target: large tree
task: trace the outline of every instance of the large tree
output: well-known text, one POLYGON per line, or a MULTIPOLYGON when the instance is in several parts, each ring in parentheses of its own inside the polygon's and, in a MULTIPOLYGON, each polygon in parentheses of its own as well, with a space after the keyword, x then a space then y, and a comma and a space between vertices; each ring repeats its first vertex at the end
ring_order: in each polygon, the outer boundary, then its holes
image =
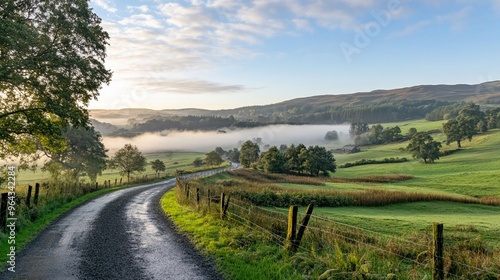
POLYGON ((158 178, 158 174, 161 172, 166 170, 166 166, 164 162, 158 159, 155 160, 151 162, 152 168, 156 173, 158 178))
POLYGON ((272 173, 282 173, 286 171, 285 162, 286 162, 284 156, 279 150, 276 146, 272 146, 265 152, 261 159, 261 161, 264 171, 272 173))
POLYGON ((436 160, 439 159, 441 144, 433 139, 430 135, 424 132, 419 132, 412 136, 410 142, 406 148, 414 158, 422 159, 426 163, 432 163, 436 160))
POLYGON ((260 149, 258 144, 249 140, 244 143, 243 144, 240 150, 240 155, 239 160, 242 165, 247 168, 251 166, 250 165, 258 160, 260 152, 260 149))
POLYGON ((218 152, 214 150, 206 154, 206 157, 205 162, 209 165, 219 165, 224 162, 224 161, 221 156, 218 152))
POLYGON ((142 153, 137 147, 130 144, 126 144, 125 146, 117 151, 110 162, 111 167, 116 167, 120 169, 120 174, 127 175, 127 181, 130 182, 130 175, 135 172, 140 172, 144 171, 147 163, 145 158, 142 153))
POLYGON ((105 68, 106 47, 109 36, 101 27, 101 19, 90 9, 86 0, 60 0, 56 1, 36 0, 5 0, 0 2, 0 154, 1 158, 30 154, 39 149, 41 145, 49 146, 54 138, 62 139, 61 135, 69 126, 80 127, 88 127, 88 114, 86 107, 90 100, 97 98, 99 89, 103 83, 109 83, 112 73, 105 68))
POLYGON ((325 147, 321 147, 316 145, 317 146, 311 146, 306 150, 303 149, 300 156, 305 158, 304 165, 305 171, 309 172, 311 175, 318 176, 320 172, 327 176, 328 171, 335 172, 336 168, 336 164, 333 155, 330 151, 327 151, 325 147))
POLYGON ((285 151, 284 156, 286 163, 286 170, 289 172, 296 172, 300 174, 304 171, 304 164, 305 158, 301 157, 300 156, 302 151, 307 149, 304 144, 299 144, 296 146, 293 144, 285 151))
POLYGON ((447 137, 446 142, 448 145, 452 142, 457 142, 457 145, 460 149, 462 140, 467 139, 471 141, 474 135, 480 132, 485 132, 488 128, 487 124, 488 122, 485 113, 481 111, 479 105, 469 104, 463 107, 462 107, 458 114, 458 116, 454 119, 449 120, 447 123, 443 124, 443 131, 447 137))
MULTIPOLYGON (((99 132, 95 131, 93 127, 86 128, 80 127, 69 127, 63 134, 64 139, 61 148, 49 149, 44 149, 45 154, 51 159, 45 165, 47 170, 54 170, 54 172, 63 172, 67 173, 69 178, 75 181, 82 176, 88 176, 93 183, 97 176, 101 174, 106 167, 107 151, 103 145, 101 136, 99 132), (60 166, 60 170, 53 167, 60 166)), ((55 145, 49 145, 54 147, 55 145)))

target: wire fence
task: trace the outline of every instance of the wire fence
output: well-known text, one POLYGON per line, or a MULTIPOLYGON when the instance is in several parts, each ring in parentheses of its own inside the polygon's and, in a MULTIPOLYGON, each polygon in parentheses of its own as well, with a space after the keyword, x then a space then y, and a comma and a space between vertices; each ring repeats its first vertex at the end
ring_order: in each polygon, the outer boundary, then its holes
MULTIPOLYGON (((369 255, 379 263, 391 262, 410 267, 409 271, 418 274, 415 278, 420 279, 441 272, 447 279, 489 279, 496 280, 500 279, 500 260, 493 259, 499 253, 485 252, 481 257, 477 252, 457 253, 464 248, 447 247, 447 253, 438 256, 434 251, 432 233, 422 233, 411 236, 394 236, 336 221, 329 217, 314 215, 310 217, 304 236, 297 246, 297 252, 308 254, 312 252, 344 256, 343 261, 350 262, 349 255, 365 256, 369 255), (457 255, 464 255, 475 254, 476 258, 464 258, 457 255), (442 267, 436 267, 435 263, 441 261, 442 267)), ((236 197, 224 198, 226 190, 230 192, 230 188, 212 188, 202 184, 190 184, 189 177, 178 178, 179 202, 191 206, 195 209, 211 214, 218 215, 261 235, 263 239, 277 246, 286 248, 288 231, 290 227, 287 209, 257 206, 247 201, 241 200, 236 197)), ((302 224, 306 215, 299 214, 294 228, 299 228, 302 224)), ((360 257, 353 267, 361 267, 360 257)), ((394 271, 399 268, 387 268, 394 271)), ((217 172, 205 174, 209 176, 217 172)))

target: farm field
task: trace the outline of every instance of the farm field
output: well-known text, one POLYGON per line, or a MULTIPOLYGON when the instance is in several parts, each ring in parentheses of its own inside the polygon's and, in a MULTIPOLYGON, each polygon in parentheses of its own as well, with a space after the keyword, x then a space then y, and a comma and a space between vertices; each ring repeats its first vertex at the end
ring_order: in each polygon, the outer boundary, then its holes
MULTIPOLYGON (((198 157, 205 158, 205 153, 189 152, 158 152, 156 153, 144 154, 148 162, 158 159, 163 160, 166 166, 166 171, 162 172, 161 176, 167 174, 174 175, 176 170, 183 170, 188 169, 193 170, 192 162, 198 157)), ((18 171, 17 181, 20 188, 26 185, 48 180, 50 174, 42 172, 39 167, 36 172, 28 171, 18 171)), ((106 169, 101 176, 96 177, 98 182, 102 182, 105 180, 109 180, 113 181, 122 177, 119 173, 119 169, 106 169)), ((148 164, 145 171, 135 175, 140 176, 147 175, 151 177, 156 173, 149 164, 148 164)), ((122 179, 126 181, 126 176, 122 179)))
MULTIPOLYGON (((476 198, 487 197, 500 198, 500 150, 500 130, 496 129, 474 137, 471 142, 463 141, 461 150, 451 155, 442 157, 433 164, 423 164, 412 158, 405 152, 399 150, 406 146, 408 142, 362 147, 362 152, 354 154, 334 154, 338 165, 363 159, 381 159, 394 157, 407 157, 410 161, 402 163, 378 164, 364 165, 338 169, 332 176, 343 178, 356 178, 362 176, 373 176, 391 174, 403 174, 413 176, 411 180, 389 183, 339 183, 327 182, 324 186, 283 183, 279 184, 282 188, 293 190, 331 190, 347 192, 373 190, 401 191, 415 193, 437 194, 476 198)), ((491 247, 500 248, 500 240, 497 234, 500 230, 500 207, 444 201, 429 202, 399 203, 398 204, 374 207, 358 207, 354 206, 329 208, 323 207, 315 209, 316 215, 326 216, 340 222, 382 233, 393 235, 409 234, 413 232, 430 232, 432 222, 444 223, 448 236, 456 237, 464 234, 485 241, 491 247)), ((414 126, 418 131, 440 129, 442 121, 436 122, 417 121, 413 123, 399 123, 383 124, 384 128, 398 125, 404 130, 414 126)), ((445 139, 443 133, 435 133, 431 135, 437 140, 445 139)), ((444 150, 457 148, 455 142, 449 145, 443 144, 444 150)))

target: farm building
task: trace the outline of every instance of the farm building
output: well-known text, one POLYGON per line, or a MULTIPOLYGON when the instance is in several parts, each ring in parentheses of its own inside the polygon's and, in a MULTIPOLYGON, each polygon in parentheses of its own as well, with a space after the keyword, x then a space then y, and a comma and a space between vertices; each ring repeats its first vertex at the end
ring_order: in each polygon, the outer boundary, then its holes
POLYGON ((341 151, 344 153, 355 153, 360 152, 360 150, 358 146, 351 145, 347 145, 343 147, 342 147, 341 151))

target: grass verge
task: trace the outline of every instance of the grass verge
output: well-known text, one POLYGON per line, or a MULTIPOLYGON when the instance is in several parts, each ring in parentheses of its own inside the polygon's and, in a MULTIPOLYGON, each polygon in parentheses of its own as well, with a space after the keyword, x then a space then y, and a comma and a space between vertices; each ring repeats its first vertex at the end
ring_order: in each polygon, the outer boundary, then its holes
POLYGON ((247 279, 251 280, 290 279, 304 279, 301 275, 292 268, 290 257, 282 248, 272 242, 268 242, 257 233, 250 231, 245 227, 233 224, 231 225, 211 215, 205 215, 190 208, 179 204, 176 200, 176 194, 173 190, 168 192, 162 197, 161 204, 164 211, 175 224, 181 233, 186 235, 191 239, 193 244, 206 255, 214 259, 218 268, 225 279, 247 279))

